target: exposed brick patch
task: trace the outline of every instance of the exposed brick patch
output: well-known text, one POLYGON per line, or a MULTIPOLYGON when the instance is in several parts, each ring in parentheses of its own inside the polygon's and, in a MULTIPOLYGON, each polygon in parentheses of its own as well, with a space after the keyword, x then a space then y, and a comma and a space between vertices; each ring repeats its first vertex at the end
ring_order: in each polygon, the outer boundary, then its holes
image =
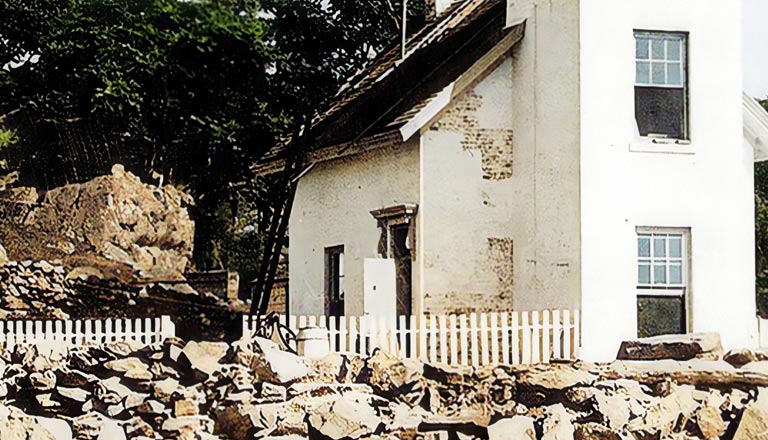
POLYGON ((513 293, 514 277, 513 240, 510 238, 488 238, 488 245, 490 265, 497 277, 498 283, 498 291, 500 299, 511 299, 513 293))
POLYGON ((445 292, 425 292, 423 305, 425 313, 438 314, 459 314, 493 312, 497 312, 511 309, 514 285, 514 263, 513 254, 514 248, 512 239, 507 237, 498 238, 491 237, 487 239, 487 264, 496 276, 497 282, 496 289, 486 292, 451 291, 445 292))
POLYGON ((482 103, 482 97, 471 91, 457 101, 452 107, 447 110, 436 126, 436 128, 464 134, 461 145, 465 151, 477 150, 481 152, 482 158, 482 167, 484 178, 492 180, 502 180, 512 177, 513 171, 513 130, 509 129, 489 128, 484 128, 476 114, 482 103))
POLYGON ((443 130, 462 133, 478 128, 479 121, 475 114, 482 104, 482 97, 471 91, 457 100, 444 114, 435 127, 443 130))
POLYGON ((429 314, 462 314, 492 312, 499 312, 511 307, 511 302, 508 304, 502 304, 498 295, 478 292, 460 292, 452 291, 443 293, 427 293, 424 297, 424 311, 429 314))

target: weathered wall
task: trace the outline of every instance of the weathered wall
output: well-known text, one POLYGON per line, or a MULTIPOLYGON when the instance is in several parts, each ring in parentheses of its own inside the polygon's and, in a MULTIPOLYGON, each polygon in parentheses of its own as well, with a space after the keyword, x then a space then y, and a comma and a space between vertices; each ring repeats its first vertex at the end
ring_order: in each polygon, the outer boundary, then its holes
POLYGON ((566 0, 540 2, 524 1, 509 5, 509 22, 527 17, 526 34, 520 46, 488 76, 455 102, 432 127, 422 133, 422 196, 419 213, 421 239, 419 253, 423 267, 423 311, 435 313, 450 313, 512 309, 578 308, 579 304, 579 237, 578 100, 578 5, 566 0))
POLYGON ((725 346, 755 345, 754 250, 752 149, 742 143, 741 65, 741 3, 692 0, 581 0, 581 92, 582 100, 581 149, 583 301, 584 356, 603 359, 615 354, 621 339, 636 336, 636 226, 690 227, 692 245, 689 302, 689 331, 720 331, 725 346), (691 145, 657 146, 638 136, 634 115, 634 29, 680 31, 689 32, 689 89, 691 145))
POLYGON ((300 181, 289 226, 291 241, 289 253, 290 267, 290 310, 292 314, 324 314, 324 251, 327 246, 345 245, 345 271, 346 315, 361 315, 363 311, 363 259, 376 257, 380 231, 369 211, 406 203, 418 203, 419 194, 419 145, 416 139, 406 144, 388 147, 358 155, 318 164, 300 181))

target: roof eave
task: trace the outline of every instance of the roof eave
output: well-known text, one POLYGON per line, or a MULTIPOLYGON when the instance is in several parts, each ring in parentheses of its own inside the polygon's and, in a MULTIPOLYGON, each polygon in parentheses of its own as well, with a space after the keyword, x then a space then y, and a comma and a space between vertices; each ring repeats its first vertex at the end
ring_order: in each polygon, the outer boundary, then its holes
POLYGON ((744 125, 743 130, 745 139, 752 145, 754 154, 754 161, 759 162, 768 161, 768 112, 755 100, 746 94, 743 94, 743 107, 744 125))

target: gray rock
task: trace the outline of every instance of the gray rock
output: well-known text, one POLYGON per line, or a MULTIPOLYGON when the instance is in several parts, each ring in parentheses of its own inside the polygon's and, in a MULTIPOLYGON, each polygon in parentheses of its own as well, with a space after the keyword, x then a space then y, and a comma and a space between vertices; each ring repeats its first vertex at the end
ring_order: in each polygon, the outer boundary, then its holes
POLYGON ((621 345, 616 359, 623 360, 658 360, 662 359, 683 360, 697 359, 717 360, 724 354, 719 334, 715 333, 697 333, 699 334, 675 335, 668 335, 624 341, 621 345))

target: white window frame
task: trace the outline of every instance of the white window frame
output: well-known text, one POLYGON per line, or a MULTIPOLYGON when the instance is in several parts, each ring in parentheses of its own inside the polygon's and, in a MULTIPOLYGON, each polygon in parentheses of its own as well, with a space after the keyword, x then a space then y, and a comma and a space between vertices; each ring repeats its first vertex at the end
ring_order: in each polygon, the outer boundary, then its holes
POLYGON ((634 31, 635 43, 635 85, 642 87, 675 88, 680 89, 686 89, 687 79, 687 55, 686 51, 687 41, 687 35, 682 33, 659 31, 634 31), (668 77, 669 72, 668 67, 669 64, 680 64, 680 84, 669 84, 668 77), (661 59, 654 59, 652 50, 653 46, 652 41, 655 39, 664 41, 664 57, 661 59), (653 64, 660 64, 664 66, 664 83, 653 83, 653 64), (637 50, 639 38, 647 38, 648 42, 648 58, 638 58, 638 52, 637 50), (648 82, 643 82, 639 81, 637 73, 638 69, 638 63, 648 63, 648 82), (680 47, 677 60, 670 59, 669 46, 670 41, 678 40, 680 47))
POLYGON ((637 228, 636 234, 635 259, 636 287, 640 295, 680 296, 685 294, 689 286, 690 249, 689 242, 690 238, 689 230, 681 228, 649 228, 637 228), (679 262, 681 269, 681 283, 670 283, 670 267, 679 262), (680 257, 670 257, 669 248, 670 238, 680 238, 680 257), (641 238, 646 236, 650 239, 649 253, 648 257, 640 255, 639 243, 641 238), (665 283, 655 283, 655 266, 663 266, 665 270, 665 283), (640 267, 646 265, 650 268, 649 283, 640 283, 640 267), (664 239, 664 257, 654 257, 656 243, 655 239, 664 239))

